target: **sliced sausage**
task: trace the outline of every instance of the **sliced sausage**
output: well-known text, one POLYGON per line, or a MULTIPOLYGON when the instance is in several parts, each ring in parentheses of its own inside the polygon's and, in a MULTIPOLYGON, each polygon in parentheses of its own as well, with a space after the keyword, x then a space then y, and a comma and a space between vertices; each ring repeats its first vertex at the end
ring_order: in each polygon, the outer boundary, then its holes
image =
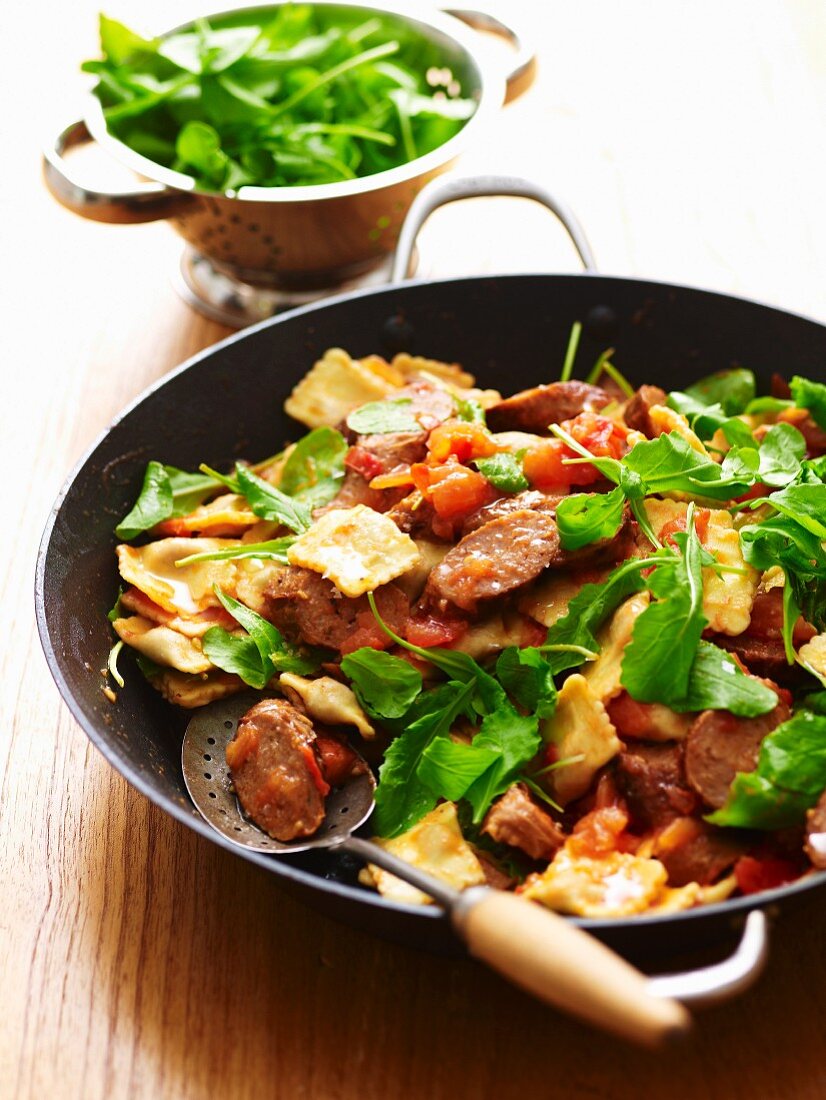
POLYGON ((378 465, 372 476, 376 476, 380 473, 388 473, 399 466, 409 465, 424 460, 427 454, 427 432, 401 432, 367 435, 359 438, 357 446, 370 454, 378 465))
POLYGON ((315 751, 316 735, 311 721, 291 704, 278 698, 258 702, 240 721, 233 739, 227 746, 226 757, 237 796, 246 814, 271 836, 283 842, 312 835, 320 826, 325 816, 324 796, 329 789, 321 774, 315 751))
POLYGON ((635 823, 645 827, 659 827, 678 817, 689 815, 697 808, 697 797, 687 784, 684 767, 682 747, 674 743, 641 743, 623 749, 615 761, 615 777, 618 790, 624 797, 635 823))
POLYGON ((553 515, 559 502, 565 499, 565 495, 546 494, 538 490, 529 490, 510 496, 504 496, 476 510, 465 519, 461 534, 466 535, 493 520, 519 510, 545 511, 553 515))
POLYGON ((623 412, 623 418, 629 429, 640 431, 650 439, 656 435, 650 419, 650 408, 654 405, 665 405, 667 401, 667 393, 659 387, 651 385, 642 385, 628 402, 623 412))
POLYGON ((505 794, 494 803, 484 819, 482 831, 497 842, 520 849, 533 859, 551 860, 560 846, 564 843, 565 837, 560 828, 550 815, 533 801, 523 784, 513 784, 505 794))
POLYGON ((611 399, 609 394, 601 388, 580 381, 573 380, 543 385, 520 392, 492 406, 486 413, 487 426, 494 432, 518 430, 547 436, 549 425, 572 419, 584 411, 595 411, 607 405, 611 399))
MULTIPOLYGON (((312 571, 301 567, 290 567, 275 575, 265 593, 266 617, 291 640, 332 649, 345 653, 364 645, 382 649, 392 644, 374 620, 366 595, 354 599, 343 596, 331 581, 312 571)), ((408 599, 395 584, 387 584, 376 590, 375 597, 381 617, 395 630, 403 629, 409 610, 408 599)))
POLYGON ((699 715, 692 725, 685 742, 685 767, 688 783, 708 807, 719 808, 725 803, 731 783, 737 772, 751 772, 756 768, 762 739, 790 716, 790 710, 782 701, 768 714, 752 718, 739 718, 726 711, 708 710, 699 715))
POLYGON ((749 839, 731 830, 716 828, 695 817, 681 817, 674 820, 659 833, 656 839, 653 854, 667 868, 669 885, 682 886, 693 881, 703 885, 710 885, 732 868, 737 861, 746 851, 750 843, 749 839))
POLYGON ((478 601, 501 597, 533 580, 552 563, 561 564, 565 559, 560 547, 559 536, 555 521, 549 514, 522 509, 487 523, 463 538, 431 572, 425 591, 425 601, 442 600, 469 611, 474 611, 478 601))
POLYGON ((819 869, 826 869, 826 791, 824 791, 815 807, 807 811, 805 850, 813 865, 819 869))

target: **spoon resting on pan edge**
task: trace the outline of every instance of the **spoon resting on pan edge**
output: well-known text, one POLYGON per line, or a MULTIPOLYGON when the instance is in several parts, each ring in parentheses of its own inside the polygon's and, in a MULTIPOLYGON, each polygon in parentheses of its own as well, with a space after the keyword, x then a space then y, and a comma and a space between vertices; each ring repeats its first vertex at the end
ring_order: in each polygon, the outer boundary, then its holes
POLYGON ((373 809, 375 781, 369 769, 333 790, 326 800, 324 821, 313 836, 286 843, 273 839, 246 818, 237 802, 225 756, 226 746, 234 736, 239 721, 259 696, 240 695, 201 708, 189 722, 182 745, 182 770, 187 789, 197 810, 225 839, 238 846, 278 856, 320 848, 337 849, 374 864, 423 891, 444 907, 471 953, 517 985, 550 1004, 594 1025, 651 1048, 688 1032, 692 1022, 688 1012, 677 1000, 652 994, 648 978, 600 942, 559 915, 517 895, 479 885, 461 892, 398 858, 371 841, 352 834, 369 819, 373 809))

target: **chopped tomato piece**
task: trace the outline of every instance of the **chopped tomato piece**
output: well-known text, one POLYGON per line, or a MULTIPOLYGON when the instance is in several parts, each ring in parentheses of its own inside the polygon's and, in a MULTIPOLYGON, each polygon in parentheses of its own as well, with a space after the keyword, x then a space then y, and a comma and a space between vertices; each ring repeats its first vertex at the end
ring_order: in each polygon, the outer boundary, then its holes
POLYGON ((754 499, 758 499, 767 496, 774 491, 774 487, 758 482, 740 496, 733 499, 738 503, 745 502, 754 499))
MULTIPOLYGON (((588 485, 599 479, 601 475, 593 465, 579 462, 570 464, 569 460, 581 457, 558 438, 543 440, 527 451, 523 461, 524 472, 531 484, 538 488, 547 489, 557 486, 588 485)), ((594 413, 586 412, 561 424, 562 428, 596 457, 621 458, 624 452, 627 432, 608 418, 594 413)))
MULTIPOLYGON (((678 532, 685 532, 687 528, 686 518, 681 516, 673 519, 664 524, 659 533, 659 537, 662 542, 673 546, 677 545, 673 535, 678 532)), ((695 510, 694 527, 697 535, 701 542, 706 538, 711 512, 707 509, 699 508, 695 510)))
POLYGON ((316 753, 311 745, 305 744, 300 747, 301 754, 304 758, 306 765, 314 784, 323 798, 330 792, 330 786, 325 779, 321 771, 316 753))
POLYGON ((354 629, 342 643, 340 648, 343 656, 362 647, 367 647, 379 650, 387 649, 393 641, 386 635, 376 621, 370 609, 359 612, 356 618, 354 629))
POLYGON ((152 534, 156 536, 165 537, 194 537, 195 530, 185 517, 178 517, 161 521, 152 528, 152 534))
POLYGON ((369 481, 383 472, 383 466, 381 460, 361 446, 355 445, 350 448, 345 456, 344 463, 345 467, 359 473, 365 480, 369 481))
POLYGON ((775 857, 757 858, 750 856, 742 856, 735 865, 734 874, 739 888, 743 894, 752 894, 778 887, 799 878, 801 873, 800 867, 790 860, 775 857))
POLYGON ((449 419, 432 430, 427 444, 430 455, 430 462, 443 463, 453 456, 462 464, 477 458, 487 457, 495 453, 500 449, 493 439, 489 431, 481 424, 449 419))
POLYGON ((432 466, 425 463, 414 464, 411 468, 411 474, 415 485, 432 504, 438 516, 445 519, 461 518, 494 499, 496 495, 491 485, 483 475, 460 464, 453 459, 440 466, 432 466))
POLYGON ((466 632, 468 625, 464 619, 442 619, 429 616, 413 618, 407 623, 406 636, 407 641, 422 648, 439 647, 448 647, 455 642, 466 632))
POLYGON ((582 856, 596 858, 611 851, 624 850, 625 842, 624 833, 628 824, 628 815, 623 809, 615 805, 607 805, 590 811, 576 823, 568 843, 572 856, 582 856))
POLYGON ((332 786, 339 786, 353 774, 354 765, 358 763, 358 758, 353 750, 347 745, 333 737, 318 736, 315 745, 321 760, 321 769, 328 783, 332 786))

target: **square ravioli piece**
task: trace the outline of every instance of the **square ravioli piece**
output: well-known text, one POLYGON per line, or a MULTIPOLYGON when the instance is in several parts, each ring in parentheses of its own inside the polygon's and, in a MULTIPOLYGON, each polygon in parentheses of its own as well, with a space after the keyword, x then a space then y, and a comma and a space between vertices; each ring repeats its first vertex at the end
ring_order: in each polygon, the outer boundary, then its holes
POLYGON ((292 544, 288 551, 289 562, 321 574, 332 582, 346 596, 354 598, 380 587, 401 576, 418 565, 421 554, 412 539, 401 531, 390 518, 362 504, 348 509, 335 509, 322 516, 292 544))

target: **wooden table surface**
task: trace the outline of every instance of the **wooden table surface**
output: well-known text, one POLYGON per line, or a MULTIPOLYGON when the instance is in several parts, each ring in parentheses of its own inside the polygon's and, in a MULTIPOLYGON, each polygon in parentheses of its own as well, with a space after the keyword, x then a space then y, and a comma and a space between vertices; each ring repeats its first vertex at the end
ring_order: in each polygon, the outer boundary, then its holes
MULTIPOLYGON (((124 404, 180 361, 227 333, 180 303, 169 282, 181 246, 166 226, 112 227, 83 222, 54 204, 39 181, 38 146, 46 132, 76 115, 78 61, 95 52, 95 2, 55 5, 36 0, 5 12, 3 114, 2 233, 4 514, 0 842, 0 1089, 3 1098, 240 1097, 326 1100, 465 1097, 692 1097, 814 1100, 826 1094, 823 1057, 826 980, 822 901, 778 924, 769 969, 755 990, 735 1003, 701 1014, 689 1043, 665 1054, 642 1054, 545 1010, 472 963, 425 956, 334 924, 279 893, 269 879, 156 811, 104 762, 69 716, 48 674, 32 620, 32 581, 37 542, 51 503, 71 465, 124 404)), ((603 270, 702 285, 754 297, 826 320, 826 212, 822 150, 826 121, 826 12, 818 0, 548 3, 508 4, 532 19, 542 67, 534 90, 503 114, 491 139, 462 166, 532 173, 568 199, 583 220, 603 270)), ((574 270, 571 249, 547 216, 523 203, 484 200, 436 214, 422 239, 422 270, 438 274, 497 270, 574 270)), ((110 13, 158 30, 190 10, 179 2, 120 0, 110 13)))

